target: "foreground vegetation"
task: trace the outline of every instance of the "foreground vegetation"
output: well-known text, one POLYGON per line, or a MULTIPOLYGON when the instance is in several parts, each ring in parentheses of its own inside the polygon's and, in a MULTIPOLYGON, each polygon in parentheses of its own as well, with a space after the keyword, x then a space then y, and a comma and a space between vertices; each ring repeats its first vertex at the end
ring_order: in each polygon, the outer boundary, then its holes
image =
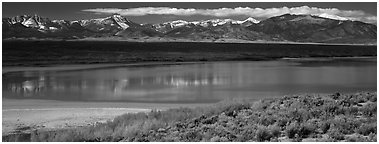
POLYGON ((271 60, 286 57, 306 58, 309 57, 342 57, 365 56, 376 56, 377 51, 376 46, 340 45, 323 45, 301 44, 276 44, 254 43, 210 43, 188 42, 145 42, 101 41, 9 41, 5 40, 3 43, 3 66, 43 66, 67 64, 83 64, 106 63, 125 63, 148 62, 182 62, 205 61, 225 61, 244 60, 248 61, 263 60, 271 60))
POLYGON ((213 141, 217 142, 232 141, 345 141, 358 141, 362 142, 371 141, 377 141, 377 97, 376 93, 339 94, 339 93, 326 96, 310 95, 301 95, 287 96, 275 99, 266 99, 258 101, 241 100, 225 101, 209 107, 171 109, 166 111, 152 111, 148 113, 127 114, 120 116, 109 122, 86 127, 51 131, 41 130, 35 131, 27 135, 19 135, 3 136, 3 141, 213 141))

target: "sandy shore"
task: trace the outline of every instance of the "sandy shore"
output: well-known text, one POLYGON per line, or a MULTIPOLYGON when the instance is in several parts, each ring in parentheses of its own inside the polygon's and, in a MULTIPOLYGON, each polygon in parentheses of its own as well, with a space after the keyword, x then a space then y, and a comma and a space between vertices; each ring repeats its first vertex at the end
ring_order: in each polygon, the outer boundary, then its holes
POLYGON ((15 132, 29 132, 35 129, 53 129, 60 128, 77 127, 95 124, 98 122, 105 122, 109 120, 113 120, 114 117, 127 113, 148 112, 154 109, 163 110, 171 108, 186 107, 193 107, 205 105, 206 104, 176 104, 154 103, 128 103, 106 102, 69 102, 49 100, 22 100, 2 99, 2 135, 4 135, 15 132))

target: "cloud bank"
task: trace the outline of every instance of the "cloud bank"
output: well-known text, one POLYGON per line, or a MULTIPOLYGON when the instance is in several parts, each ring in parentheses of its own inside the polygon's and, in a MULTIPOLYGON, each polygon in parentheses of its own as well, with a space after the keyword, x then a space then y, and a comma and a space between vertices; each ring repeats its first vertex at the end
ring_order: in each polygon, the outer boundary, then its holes
POLYGON ((305 14, 318 15, 325 14, 334 15, 346 18, 352 20, 356 20, 365 22, 370 23, 376 23, 377 17, 360 10, 340 10, 336 8, 320 8, 314 7, 303 6, 299 7, 294 7, 290 8, 286 7, 276 8, 265 8, 267 9, 259 8, 242 7, 230 8, 206 9, 200 9, 188 8, 186 9, 182 8, 160 7, 144 7, 123 9, 115 8, 105 8, 85 9, 81 11, 87 12, 91 12, 97 14, 110 14, 117 13, 126 16, 133 16, 156 15, 169 15, 186 16, 199 15, 221 17, 225 17, 239 15, 244 15, 262 19, 289 13, 292 14, 305 14))

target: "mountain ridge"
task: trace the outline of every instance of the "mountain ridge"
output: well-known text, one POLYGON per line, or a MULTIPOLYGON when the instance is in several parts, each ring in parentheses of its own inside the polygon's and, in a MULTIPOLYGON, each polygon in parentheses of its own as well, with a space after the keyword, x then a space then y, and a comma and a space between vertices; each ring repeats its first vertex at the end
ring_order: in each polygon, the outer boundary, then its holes
POLYGON ((251 41, 276 41, 329 43, 376 43, 376 25, 366 23, 358 21, 352 21, 342 17, 324 14, 318 16, 314 15, 300 15, 286 14, 269 18, 259 21, 251 17, 244 20, 222 19, 214 19, 194 21, 190 21, 178 20, 155 24, 138 24, 118 14, 114 14, 104 18, 71 21, 63 20, 52 20, 35 15, 33 16, 27 15, 17 16, 9 18, 3 18, 3 38, 46 38, 69 39, 98 38, 120 37, 126 39, 145 39, 157 37, 162 38, 174 38, 188 39, 194 41, 210 40, 217 41, 224 39, 237 39, 251 41))

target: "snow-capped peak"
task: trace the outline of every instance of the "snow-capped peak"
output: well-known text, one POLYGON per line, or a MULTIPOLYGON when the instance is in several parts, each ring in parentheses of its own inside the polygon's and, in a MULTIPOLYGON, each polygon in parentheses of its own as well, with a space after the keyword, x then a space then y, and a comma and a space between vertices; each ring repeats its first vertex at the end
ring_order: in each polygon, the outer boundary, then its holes
POLYGON ((181 20, 178 20, 174 21, 169 22, 171 23, 189 23, 187 21, 181 20))
POLYGON ((227 23, 236 24, 242 24, 248 22, 255 23, 259 23, 259 21, 251 17, 248 18, 244 20, 238 21, 240 20, 226 19, 214 19, 199 21, 198 21, 189 22, 196 25, 204 26, 202 27, 207 27, 208 25, 217 26, 223 25, 227 23))
POLYGON ((114 14, 110 17, 119 18, 123 19, 123 17, 119 14, 114 14))
POLYGON ((345 21, 350 19, 342 17, 336 15, 326 14, 328 13, 323 13, 317 16, 321 17, 331 19, 345 21))
POLYGON ((125 18, 118 14, 114 14, 116 15, 112 15, 112 17, 116 22, 122 29, 128 29, 126 28, 131 27, 125 23, 125 18))
POLYGON ((248 18, 244 21, 249 21, 255 23, 259 23, 260 21, 255 19, 251 17, 248 18))
POLYGON ((52 20, 53 23, 57 23, 61 24, 67 22, 64 20, 52 20))
POLYGON ((155 27, 159 29, 160 28, 162 28, 168 26, 171 28, 181 27, 189 24, 189 22, 182 20, 174 20, 176 21, 163 22, 165 23, 158 24, 154 24, 155 27))
POLYGON ((34 16, 27 15, 17 16, 13 17, 8 19, 8 23, 13 24, 17 23, 21 23, 23 25, 27 27, 39 28, 40 29, 45 29, 45 26, 44 26, 48 20, 49 19, 43 18, 35 14, 34 16))
POLYGON ((255 19, 251 17, 248 18, 242 21, 236 21, 237 24, 242 24, 246 22, 250 22, 255 23, 255 24, 260 22, 260 21, 255 19))
POLYGON ((112 25, 110 26, 118 25, 120 28, 125 29, 129 28, 131 26, 127 25, 131 22, 120 15, 118 14, 112 14, 114 15, 104 18, 99 18, 86 20, 72 21, 70 22, 71 24, 77 22, 82 26, 86 26, 93 23, 100 25, 112 25), (114 23, 113 21, 114 19, 114 23))
POLYGON ((230 19, 212 19, 214 20, 209 20, 206 22, 211 22, 213 26, 223 25, 229 22, 232 22, 234 20, 230 19))
POLYGON ((198 21, 189 22, 196 25, 200 25, 201 26, 206 27, 210 25, 215 26, 223 25, 230 22, 231 22, 235 21, 231 19, 212 19, 208 20, 198 21))
POLYGON ((165 24, 169 24, 171 28, 183 26, 188 24, 188 22, 183 20, 175 20, 177 21, 173 21, 164 23, 165 24))
POLYGON ((253 23, 259 23, 259 21, 251 17, 248 18, 244 20, 238 21, 231 19, 213 19, 196 21, 192 21, 178 20, 166 22, 158 24, 154 24, 154 27, 159 29, 167 26, 171 28, 182 27, 191 24, 204 27, 212 26, 213 27, 224 25, 228 23, 231 24, 244 24, 244 26, 249 25, 250 25, 253 23), (249 23, 246 23, 247 22, 249 23))

